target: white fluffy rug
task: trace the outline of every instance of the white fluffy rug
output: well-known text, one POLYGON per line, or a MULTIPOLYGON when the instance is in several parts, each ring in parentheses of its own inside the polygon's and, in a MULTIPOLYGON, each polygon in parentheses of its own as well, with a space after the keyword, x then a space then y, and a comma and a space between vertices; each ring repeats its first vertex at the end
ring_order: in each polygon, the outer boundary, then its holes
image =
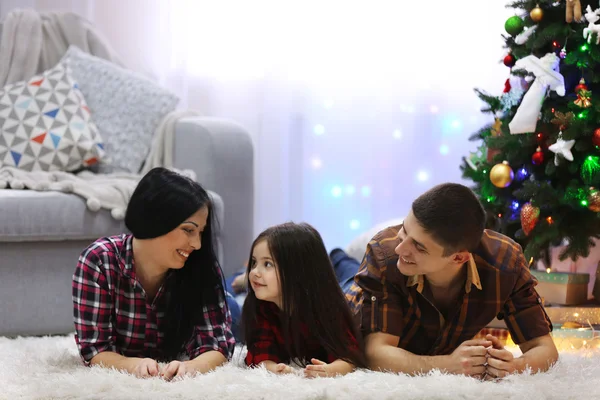
POLYGON ((140 379, 112 370, 84 367, 80 362, 72 336, 6 339, 0 336, 0 399, 9 399, 242 399, 427 399, 600 399, 600 350, 591 350, 563 353, 559 363, 547 373, 533 375, 525 374, 511 377, 500 382, 481 382, 471 378, 445 375, 436 372, 426 376, 412 377, 388 373, 379 373, 359 371, 344 377, 308 380, 300 376, 274 376, 263 370, 251 370, 240 367, 243 353, 239 348, 233 362, 209 374, 167 383, 159 378, 140 379))

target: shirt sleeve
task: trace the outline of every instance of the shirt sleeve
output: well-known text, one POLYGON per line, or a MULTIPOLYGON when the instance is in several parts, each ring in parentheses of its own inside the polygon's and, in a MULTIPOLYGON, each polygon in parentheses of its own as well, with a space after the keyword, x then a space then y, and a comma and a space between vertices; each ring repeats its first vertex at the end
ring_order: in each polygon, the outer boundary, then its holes
POLYGON ((247 354, 245 359, 246 365, 251 367, 256 366, 261 362, 269 360, 279 364, 284 361, 281 357, 281 350, 276 337, 275 330, 276 328, 273 323, 267 316, 263 307, 259 307, 259 311, 257 314, 256 329, 252 339, 247 344, 247 354))
POLYGON ((73 277, 72 288, 73 314, 76 333, 75 338, 82 361, 88 366, 93 357, 104 351, 111 351, 116 352, 116 347, 114 343, 114 333, 112 317, 113 305, 114 304, 106 275, 106 269, 102 267, 101 257, 96 254, 93 249, 87 249, 80 257, 73 277))
POLYGON ((194 331, 192 339, 186 347, 186 352, 191 360, 206 352, 211 351, 219 351, 228 361, 232 357, 235 346, 235 340, 231 329, 232 323, 232 318, 225 299, 222 287, 219 286, 215 288, 217 293, 218 305, 203 305, 203 324, 194 327, 194 331))
POLYGON ((365 255, 355 278, 355 282, 349 291, 348 298, 364 336, 374 332, 381 332, 400 337, 403 327, 402 293, 394 282, 401 278, 396 266, 397 258, 389 254, 389 244, 381 243, 385 240, 393 240, 388 238, 380 241, 373 240, 368 244, 365 255))
POLYGON ((514 342, 518 344, 549 334, 552 330, 552 324, 542 305, 542 301, 535 288, 537 281, 531 274, 525 263, 524 257, 521 251, 517 261, 517 266, 518 276, 514 287, 510 296, 504 306, 505 321, 514 342))
MULTIPOLYGON (((347 332, 346 343, 345 343, 348 349, 349 349, 353 352, 360 352, 359 348, 358 341, 350 329, 348 329, 347 332)), ((327 363, 331 363, 337 360, 338 358, 333 353, 327 352, 327 363)))

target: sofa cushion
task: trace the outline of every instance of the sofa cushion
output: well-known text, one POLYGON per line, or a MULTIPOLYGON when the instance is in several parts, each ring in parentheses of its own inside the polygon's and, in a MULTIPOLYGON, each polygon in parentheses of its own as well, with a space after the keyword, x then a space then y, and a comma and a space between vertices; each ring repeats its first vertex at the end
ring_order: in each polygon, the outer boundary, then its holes
POLYGON ((103 143, 96 126, 91 118, 89 109, 77 84, 72 78, 67 66, 59 64, 53 68, 28 80, 8 85, 0 90, 0 165, 12 166, 27 171, 37 170, 50 171, 72 171, 95 164, 104 156, 103 143))
POLYGON ((98 166, 101 173, 118 172, 138 173, 150 150, 154 133, 162 119, 169 113, 175 110, 179 100, 176 95, 148 79, 131 71, 126 70, 108 61, 86 53, 75 46, 70 46, 62 61, 71 68, 81 90, 85 96, 95 121, 106 145, 106 156, 98 166))
MULTIPOLYGON (((93 212, 87 208, 85 200, 76 195, 52 191, 42 192, 27 190, 0 189, 0 242, 47 241, 76 240, 87 239, 94 240, 100 237, 114 235, 127 231, 122 220, 118 221, 113 218, 108 210, 93 212)), ((223 203, 221 198, 217 193, 209 192, 214 204, 217 218, 222 224, 223 216, 223 203)), ((217 239, 220 235, 220 230, 218 225, 214 228, 217 239)), ((218 249, 220 254, 223 249, 218 249)))

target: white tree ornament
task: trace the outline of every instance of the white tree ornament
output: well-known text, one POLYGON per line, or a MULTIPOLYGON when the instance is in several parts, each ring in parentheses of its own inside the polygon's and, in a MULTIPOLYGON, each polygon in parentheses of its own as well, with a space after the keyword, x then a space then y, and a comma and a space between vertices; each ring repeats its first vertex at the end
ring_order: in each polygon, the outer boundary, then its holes
POLYGON ((592 39, 592 34, 596 32, 596 44, 600 44, 600 25, 595 24, 600 18, 599 13, 600 15, 600 9, 592 11, 590 5, 587 5, 585 17, 588 22, 588 27, 584 28, 583 35, 584 39, 587 39, 588 43, 591 43, 592 39))
POLYGON ((521 134, 535 131, 539 114, 547 92, 549 89, 555 91, 560 96, 564 96, 565 92, 564 79, 559 70, 560 59, 553 53, 549 53, 541 58, 531 55, 517 61, 514 67, 516 69, 523 69, 535 75, 535 78, 529 89, 525 95, 513 119, 509 124, 510 134, 521 134))
POLYGON ((559 164, 559 155, 562 155, 565 159, 569 161, 573 161, 573 156, 571 150, 576 140, 568 140, 566 141, 562 139, 562 132, 560 132, 557 141, 552 145, 548 147, 549 150, 555 153, 555 157, 554 162, 557 167, 559 164))

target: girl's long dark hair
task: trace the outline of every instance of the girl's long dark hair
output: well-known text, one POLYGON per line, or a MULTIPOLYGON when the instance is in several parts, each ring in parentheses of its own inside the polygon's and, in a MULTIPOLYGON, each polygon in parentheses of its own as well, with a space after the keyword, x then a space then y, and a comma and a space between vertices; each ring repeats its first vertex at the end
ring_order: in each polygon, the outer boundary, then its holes
MULTIPOLYGON (((360 367, 366 367, 363 342, 343 293, 338 283, 326 249, 320 234, 309 224, 284 223, 267 229, 256 238, 252 245, 247 269, 248 275, 252 267, 252 256, 254 248, 259 242, 266 240, 268 247, 277 267, 282 297, 281 320, 286 349, 291 360, 311 362, 301 333, 301 324, 305 324, 309 332, 313 334, 328 353, 360 367), (355 337, 358 345, 350 342, 350 333, 355 337)), ((246 343, 250 344, 255 340, 253 336, 256 331, 257 313, 261 300, 257 299, 248 279, 247 283, 248 293, 243 307, 242 318, 242 327, 246 343)))
POLYGON ((175 275, 168 278, 175 280, 169 290, 164 325, 166 329, 161 354, 163 362, 175 359, 192 335, 194 326, 203 324, 203 306, 218 305, 218 290, 225 299, 221 270, 215 251, 213 230, 217 223, 211 200, 208 194, 199 184, 184 176, 164 168, 154 168, 141 179, 130 199, 125 218, 126 225, 136 239, 148 239, 162 236, 170 232, 203 207, 208 207, 207 223, 201 236, 201 248, 191 253, 183 268, 170 272, 175 275))

